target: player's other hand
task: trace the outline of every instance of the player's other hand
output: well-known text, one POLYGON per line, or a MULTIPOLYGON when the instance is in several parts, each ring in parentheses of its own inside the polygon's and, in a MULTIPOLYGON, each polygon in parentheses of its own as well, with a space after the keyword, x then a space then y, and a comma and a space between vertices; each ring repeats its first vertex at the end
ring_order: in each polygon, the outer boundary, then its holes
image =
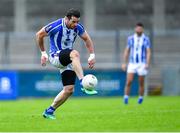
POLYGON ((145 69, 148 69, 149 68, 149 64, 145 64, 145 69))
POLYGON ((90 60, 88 61, 89 67, 91 70, 93 68, 95 63, 95 59, 90 60))
POLYGON ((95 54, 93 53, 92 55, 91 53, 88 59, 88 64, 90 69, 92 69, 94 67, 95 61, 95 54))
POLYGON ((48 56, 46 52, 47 51, 42 51, 41 54, 41 64, 42 66, 46 66, 46 64, 48 60, 48 56))
POLYGON ((125 70, 126 72, 127 66, 124 62, 121 67, 121 68, 124 72, 125 70))

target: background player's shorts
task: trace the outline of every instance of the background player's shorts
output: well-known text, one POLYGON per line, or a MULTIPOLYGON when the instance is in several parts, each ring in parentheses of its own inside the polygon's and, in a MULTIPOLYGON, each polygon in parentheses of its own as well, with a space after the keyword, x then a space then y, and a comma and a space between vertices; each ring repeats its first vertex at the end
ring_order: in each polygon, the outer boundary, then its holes
POLYGON ((128 73, 137 73, 139 76, 143 76, 147 75, 148 71, 145 67, 145 64, 140 64, 142 63, 136 64, 129 63, 128 65, 127 72, 128 73))

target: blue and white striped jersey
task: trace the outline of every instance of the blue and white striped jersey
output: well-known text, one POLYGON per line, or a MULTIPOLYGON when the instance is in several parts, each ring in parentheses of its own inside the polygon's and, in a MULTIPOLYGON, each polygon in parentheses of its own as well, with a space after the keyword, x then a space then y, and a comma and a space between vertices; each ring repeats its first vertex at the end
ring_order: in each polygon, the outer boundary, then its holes
POLYGON ((62 18, 60 19, 59 19, 45 26, 45 30, 48 34, 50 38, 50 51, 48 52, 52 53, 56 53, 54 52, 65 49, 73 49, 73 44, 78 34, 80 37, 85 31, 85 30, 82 24, 78 23, 77 27, 74 29, 68 29, 65 24, 65 20, 66 19, 62 18))
POLYGON ((145 63, 147 62, 146 57, 147 56, 146 52, 147 48, 150 48, 151 46, 149 38, 144 34, 143 33, 140 37, 136 34, 129 36, 127 42, 127 48, 131 49, 130 50, 129 61, 129 63, 135 63, 133 64, 141 63, 145 63))

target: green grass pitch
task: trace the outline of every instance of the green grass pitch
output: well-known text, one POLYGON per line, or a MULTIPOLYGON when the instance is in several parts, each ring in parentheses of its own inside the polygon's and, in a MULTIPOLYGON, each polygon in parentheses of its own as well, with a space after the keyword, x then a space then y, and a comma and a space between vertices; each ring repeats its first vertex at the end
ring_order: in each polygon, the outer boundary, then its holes
POLYGON ((127 131, 167 131, 165 132, 174 131, 180 131, 180 97, 146 97, 144 102, 141 106, 137 104, 137 97, 131 97, 128 105, 124 105, 122 101, 122 97, 104 97, 96 98, 98 97, 78 98, 71 98, 60 108, 56 112, 57 120, 50 120, 44 119, 41 115, 45 108, 49 106, 53 98, 51 99, 20 99, 16 101, 0 101, 0 132, 18 132, 22 131, 41 132, 45 131, 48 132, 97 132, 111 132, 116 131, 120 132, 127 131))

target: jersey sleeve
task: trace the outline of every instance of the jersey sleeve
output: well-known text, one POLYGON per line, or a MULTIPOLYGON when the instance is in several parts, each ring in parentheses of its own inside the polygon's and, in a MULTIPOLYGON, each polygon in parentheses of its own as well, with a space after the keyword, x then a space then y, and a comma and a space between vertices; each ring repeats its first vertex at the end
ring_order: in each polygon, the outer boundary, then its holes
POLYGON ((45 26, 45 30, 48 35, 50 35, 54 33, 57 29, 60 24, 60 20, 59 19, 51 23, 49 23, 49 24, 45 26))
POLYGON ((145 42, 146 46, 146 48, 151 48, 151 45, 149 37, 147 37, 145 42))
POLYGON ((127 40, 127 46, 125 47, 130 48, 132 46, 133 42, 133 37, 131 36, 129 36, 127 40))
POLYGON ((81 36, 85 31, 84 26, 82 24, 78 23, 77 29, 78 31, 78 35, 81 36))

